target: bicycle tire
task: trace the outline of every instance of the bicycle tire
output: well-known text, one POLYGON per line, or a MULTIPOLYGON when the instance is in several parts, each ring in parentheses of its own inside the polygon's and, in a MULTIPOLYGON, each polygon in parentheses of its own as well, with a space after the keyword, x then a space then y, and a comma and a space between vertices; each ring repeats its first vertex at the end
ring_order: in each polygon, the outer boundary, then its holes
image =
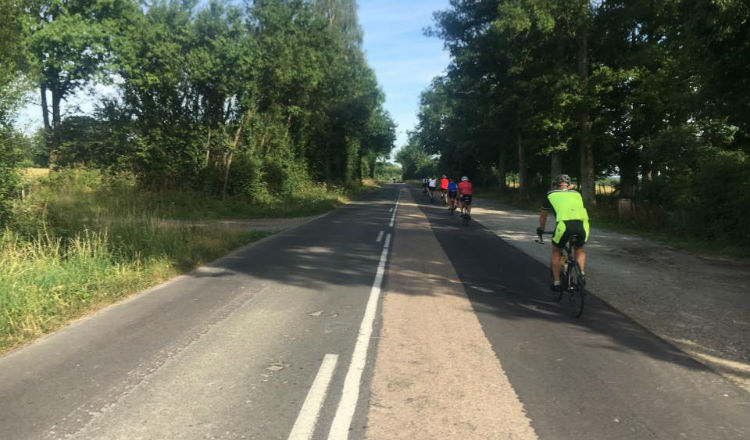
POLYGON ((571 263, 570 285, 568 290, 569 294, 569 307, 571 316, 578 318, 581 316, 584 308, 585 300, 585 292, 583 286, 583 280, 576 262, 571 263))

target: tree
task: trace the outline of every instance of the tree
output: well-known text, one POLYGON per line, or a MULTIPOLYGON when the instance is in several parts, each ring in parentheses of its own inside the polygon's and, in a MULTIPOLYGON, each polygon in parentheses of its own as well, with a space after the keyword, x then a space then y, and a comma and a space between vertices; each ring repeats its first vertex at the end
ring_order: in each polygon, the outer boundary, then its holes
POLYGON ((19 153, 16 144, 17 135, 11 125, 12 116, 20 103, 23 93, 26 89, 24 66, 22 55, 25 48, 25 22, 21 3, 14 0, 2 0, 0 4, 0 228, 4 227, 10 216, 10 205, 15 193, 18 177, 15 167, 19 159, 19 153))
POLYGON ((44 127, 49 137, 50 155, 50 165, 54 164, 56 151, 59 146, 59 129, 62 121, 61 110, 61 103, 65 98, 102 73, 103 66, 108 59, 110 35, 118 29, 115 22, 137 7, 132 0, 33 0, 28 8, 31 18, 31 33, 29 43, 29 61, 34 66, 39 86, 44 127), (52 118, 50 122, 48 97, 51 98, 52 118))

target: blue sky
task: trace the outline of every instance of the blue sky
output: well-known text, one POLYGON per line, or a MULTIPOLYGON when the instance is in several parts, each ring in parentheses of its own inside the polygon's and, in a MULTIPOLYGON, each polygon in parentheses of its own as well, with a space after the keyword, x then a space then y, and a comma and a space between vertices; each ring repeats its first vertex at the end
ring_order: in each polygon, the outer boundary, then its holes
MULTIPOLYGON (((359 0, 359 20, 364 32, 364 47, 369 64, 375 71, 378 81, 386 96, 385 106, 397 124, 397 148, 406 143, 406 131, 415 127, 420 92, 426 88, 434 77, 443 73, 449 62, 449 55, 443 48, 442 40, 435 38, 429 38, 423 35, 423 29, 433 24, 432 12, 448 9, 449 0, 359 0)), ((41 125, 41 115, 37 94, 31 94, 28 105, 18 114, 18 125, 29 134, 41 125)), ((112 90, 99 86, 93 94, 81 91, 64 106, 68 109, 76 104, 84 112, 90 112, 99 96, 112 94, 112 90)))
POLYGON ((448 9, 449 0, 359 0, 359 20, 364 32, 364 47, 369 64, 374 70, 386 97, 385 106, 398 125, 397 131, 398 135, 396 145, 399 147, 406 143, 406 130, 412 130, 416 123, 420 92, 429 85, 433 77, 442 74, 449 62, 449 54, 444 50, 441 39, 423 36, 423 29, 433 24, 432 12, 448 9))

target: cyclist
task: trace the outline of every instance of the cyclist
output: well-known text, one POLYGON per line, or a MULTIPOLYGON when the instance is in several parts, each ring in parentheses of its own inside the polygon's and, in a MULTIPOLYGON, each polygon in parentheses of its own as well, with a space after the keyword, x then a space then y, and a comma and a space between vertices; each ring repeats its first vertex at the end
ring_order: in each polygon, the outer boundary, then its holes
POLYGON ((449 201, 450 205, 449 209, 451 216, 456 208, 457 197, 458 191, 458 186, 453 179, 450 179, 447 188, 447 194, 449 201))
POLYGON ((564 173, 553 178, 553 189, 547 193, 541 209, 539 221, 540 225, 537 229, 537 234, 541 234, 544 230, 549 210, 555 215, 556 226, 552 241, 551 267, 553 278, 552 291, 561 291, 560 276, 561 254, 571 235, 578 235, 578 243, 573 243, 576 260, 581 270, 581 275, 585 276, 585 254, 584 245, 588 238, 589 232, 589 218, 580 193, 570 188, 572 179, 564 173))
POLYGON ((424 194, 427 195, 428 193, 428 185, 429 181, 428 177, 424 177, 422 180, 422 189, 424 194))
POLYGON ((447 175, 442 175, 442 177, 440 180, 441 198, 444 204, 448 203, 447 202, 447 197, 446 199, 448 185, 449 183, 449 179, 445 176, 447 175))
POLYGON ((435 200, 434 199, 434 192, 436 188, 436 178, 435 178, 430 177, 428 181, 428 187, 431 201, 435 200))
POLYGON ((458 192, 460 196, 460 202, 461 206, 465 211, 464 218, 470 219, 471 206, 473 189, 472 185, 467 176, 462 176, 461 181, 458 185, 458 192))

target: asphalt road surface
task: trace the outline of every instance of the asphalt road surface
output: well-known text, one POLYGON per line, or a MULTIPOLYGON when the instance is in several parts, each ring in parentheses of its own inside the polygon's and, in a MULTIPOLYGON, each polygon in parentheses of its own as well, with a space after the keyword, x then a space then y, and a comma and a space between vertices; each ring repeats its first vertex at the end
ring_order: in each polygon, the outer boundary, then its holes
MULTIPOLYGON (((382 377, 388 389, 389 360, 377 347, 409 347, 410 343, 432 344, 437 332, 379 342, 394 310, 382 307, 383 297, 398 299, 406 306, 421 295, 443 311, 429 319, 450 331, 459 320, 464 338, 455 338, 461 356, 477 356, 479 372, 450 378, 458 398, 474 402, 478 412, 497 399, 512 399, 520 434, 492 432, 460 419, 469 416, 450 410, 423 422, 413 415, 392 430, 398 438, 423 438, 427 422, 431 438, 471 438, 466 432, 487 438, 597 439, 745 439, 750 438, 749 395, 591 296, 581 320, 570 319, 562 306, 549 300, 545 268, 476 223, 465 227, 442 207, 427 203, 417 190, 403 185, 390 185, 348 206, 244 248, 212 264, 97 313, 35 343, 0 358, 0 439, 298 439, 388 438, 372 422, 378 420, 373 401, 383 410, 416 404, 402 393, 373 398, 382 377), (445 296, 426 297, 418 288, 431 271, 443 273, 449 265, 452 281, 445 296), (506 385, 486 401, 478 397, 495 378, 506 385), (421 226, 419 238, 403 228, 421 226), (398 275, 390 273, 392 260, 399 268, 398 275), (450 314, 461 306, 461 317, 450 314)), ((401 387, 441 394, 440 369, 421 364, 424 374, 414 374, 414 386, 401 387)), ((409 358, 398 360, 400 374, 409 376, 409 358)), ((421 330, 404 326, 399 338, 421 330)), ((401 410, 389 418, 393 421, 412 413, 401 410)), ((423 402, 447 396, 421 396, 423 402)))

